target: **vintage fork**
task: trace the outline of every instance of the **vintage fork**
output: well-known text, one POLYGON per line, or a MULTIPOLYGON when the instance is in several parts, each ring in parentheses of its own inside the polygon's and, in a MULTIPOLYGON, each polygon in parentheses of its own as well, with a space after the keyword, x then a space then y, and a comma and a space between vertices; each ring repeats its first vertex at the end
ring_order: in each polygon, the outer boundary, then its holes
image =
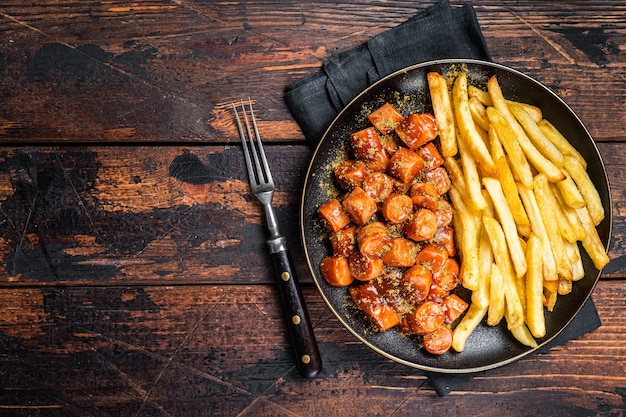
POLYGON ((285 237, 280 234, 276 217, 272 205, 272 200, 275 188, 254 115, 251 99, 249 97, 247 107, 242 99, 240 104, 241 116, 234 102, 232 104, 243 148, 251 190, 264 207, 270 236, 267 241, 275 268, 284 315, 296 361, 297 369, 302 376, 310 378, 314 377, 320 372, 322 365, 321 359, 309 317, 288 248, 285 237))

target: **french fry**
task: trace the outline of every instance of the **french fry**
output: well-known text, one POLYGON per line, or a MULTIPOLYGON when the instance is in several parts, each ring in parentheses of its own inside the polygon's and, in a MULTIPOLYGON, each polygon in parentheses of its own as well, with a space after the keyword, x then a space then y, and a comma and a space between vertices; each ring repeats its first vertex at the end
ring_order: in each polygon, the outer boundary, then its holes
POLYGON ((610 260, 600 239, 593 220, 587 207, 576 209, 577 213, 582 225, 586 232, 586 235, 582 242, 583 247, 590 257, 593 262, 595 267, 600 270, 609 263, 610 260))
POLYGON ((467 186, 465 182, 465 177, 462 169, 457 159, 453 157, 444 157, 444 166, 447 171, 451 181, 460 192, 464 195, 467 193, 467 186))
POLYGON ((471 298, 471 302, 481 309, 489 306, 490 302, 490 285, 491 287, 490 278, 493 259, 493 255, 491 245, 486 231, 481 226, 480 231, 478 251, 478 282, 476 290, 472 292, 471 298))
POLYGON ((566 245, 566 251, 569 259, 572 264, 572 281, 577 281, 583 278, 585 274, 581 255, 580 257, 580 252, 579 247, 577 243, 571 243, 567 242, 566 245))
POLYGON ((517 291, 515 282, 509 281, 505 277, 504 281, 505 291, 505 318, 507 322, 507 328, 510 330, 524 324, 524 307, 522 304, 517 291))
MULTIPOLYGON (((520 244, 524 253, 526 253, 526 249, 527 245, 526 241, 521 236, 519 237, 520 243, 520 244)), ((529 235, 530 237, 530 234, 529 235)))
MULTIPOLYGON (((470 99, 475 98, 482 103, 486 107, 490 107, 494 105, 489 94, 489 92, 472 85, 468 85, 468 94, 470 99)), ((539 123, 543 119, 543 115, 542 111, 539 107, 525 103, 513 101, 507 99, 505 102, 519 105, 529 114, 536 123, 539 123)))
POLYGON ((585 206, 586 204, 585 200, 578 187, 567 171, 568 170, 563 170, 565 177, 563 181, 556 183, 562 195, 564 200, 567 205, 573 208, 580 208, 585 206))
POLYGON ((556 303, 557 297, 558 281, 544 281, 544 300, 545 298, 544 304, 548 312, 552 312, 556 303), (548 284, 548 286, 545 285, 548 284))
MULTIPOLYGON (((526 304, 526 274, 515 277, 515 285, 522 308, 522 312, 525 316, 526 304)), ((526 245, 524 241, 524 243, 522 246, 525 254, 526 245)), ((506 315, 504 316, 507 317, 507 321, 510 321, 506 315)), ((522 241, 524 240, 519 239, 522 241)))
POLYGON ((498 179, 500 180, 505 197, 510 208, 519 234, 527 237, 530 233, 530 223, 520 198, 514 178, 501 143, 493 126, 490 126, 489 133, 490 147, 498 172, 498 179))
POLYGON ((542 111, 539 107, 525 103, 518 102, 507 100, 508 105, 515 105, 519 106, 525 110, 535 123, 539 123, 543 119, 543 115, 542 111))
POLYGON ((576 158, 569 156, 565 157, 564 167, 576 184, 582 195, 585 201, 590 214, 596 227, 605 217, 604 209, 598 192, 586 171, 576 158))
MULTIPOLYGON (((549 183, 546 192, 551 202, 555 209, 554 216, 559 233, 565 242, 573 243, 583 238, 584 234, 579 235, 578 230, 571 223, 566 211, 566 209, 572 210, 575 217, 575 212, 572 208, 560 203, 562 200, 557 199, 557 193, 560 197, 560 193, 557 187, 553 184, 549 183)), ((577 215, 575 220, 578 220, 577 215)))
POLYGON ((499 267, 495 263, 490 266, 490 285, 489 289, 490 293, 488 306, 487 323, 490 326, 498 325, 504 316, 505 305, 504 284, 504 279, 499 267))
POLYGON ((495 159, 506 156, 502 143, 499 138, 495 129, 491 122, 488 130, 489 148, 495 163, 495 159))
POLYGON ((490 196, 504 232, 514 268, 517 277, 521 277, 526 273, 527 265, 524 253, 521 247, 516 225, 514 219, 503 192, 500 182, 494 178, 484 177, 482 181, 490 196))
POLYGON ((508 156, 510 163, 511 170, 516 178, 518 180, 527 187, 532 187, 532 180, 533 176, 532 171, 527 159, 514 134, 503 114, 492 106, 487 109, 487 114, 490 121, 508 156))
POLYGON ((585 275, 584 267, 582 261, 582 259, 578 259, 580 260, 576 261, 572 264, 573 282, 581 280, 585 275))
POLYGON ((481 308, 472 303, 469 307, 467 312, 463 317, 456 327, 453 332, 452 348, 458 352, 463 352, 466 341, 474 330, 480 323, 487 312, 487 308, 481 308))
POLYGON ((472 85, 468 85, 468 95, 470 98, 474 97, 480 101, 485 107, 489 107, 493 105, 491 98, 488 92, 477 87, 472 85))
POLYGON ((510 257, 505 235, 499 222, 490 216, 484 214, 483 219, 483 224, 491 242, 494 258, 503 278, 503 284, 505 296, 505 316, 507 319, 507 324, 509 329, 519 326, 524 322, 524 316, 523 307, 517 289, 515 279, 515 272, 510 257))
POLYGON ((575 240, 579 241, 583 239, 587 235, 583 227, 577 214, 575 209, 566 203, 561 190, 561 187, 557 186, 562 183, 558 184, 551 184, 553 194, 559 205, 566 219, 570 229, 571 233, 575 236, 575 240))
POLYGON ((543 301, 543 282, 542 247, 543 243, 541 238, 532 233, 527 242, 527 247, 526 256, 528 260, 528 271, 526 277, 526 322, 531 334, 535 337, 540 338, 546 335, 545 319, 543 301))
POLYGON ((526 325, 522 323, 521 325, 511 329, 510 330, 512 334, 517 340, 523 344, 532 348, 536 348, 538 345, 536 341, 533 338, 526 325))
POLYGON ((563 180, 564 176, 561 170, 549 160, 541 154, 528 137, 520 124, 519 124, 510 110, 508 104, 504 98, 496 77, 492 76, 488 82, 488 90, 493 102, 493 106, 503 114, 528 160, 537 170, 546 174, 551 182, 557 182, 563 180))
POLYGON ((481 191, 485 200, 487 204, 485 209, 482 212, 483 216, 485 214, 490 215, 490 216, 495 218, 496 216, 496 212, 495 214, 493 202, 489 193, 486 189, 482 188, 481 191))
POLYGON ((486 108, 482 102, 476 97, 470 97, 468 102, 470 111, 473 119, 477 127, 479 127, 485 131, 488 131, 490 123, 486 113, 486 108))
POLYGON ((559 278, 558 282, 557 293, 559 295, 566 295, 572 292, 572 280, 565 279, 563 278, 559 278))
POLYGON ((450 187, 449 195, 456 214, 454 217, 458 217, 457 221, 461 224, 463 230, 460 236, 460 247, 462 263, 461 264, 460 277, 463 286, 472 291, 477 289, 478 281, 478 246, 479 230, 477 224, 477 220, 465 203, 461 194, 454 185, 450 187))
POLYGON ((556 167, 561 168, 563 167, 564 159, 563 153, 547 138, 540 129, 537 123, 521 104, 508 102, 511 111, 526 133, 529 138, 541 153, 555 165, 556 167))
MULTIPOLYGON (((488 144, 488 134, 486 130, 484 130, 478 126, 476 126, 476 130, 483 142, 483 143, 488 144)), ((490 174, 485 170, 483 166, 477 163, 477 167, 480 175, 483 176, 489 176, 490 174)))
POLYGON ((523 202, 531 224, 531 228, 534 233, 540 237, 543 243, 543 254, 542 258, 543 264, 543 275, 545 281, 557 281, 558 278, 555 259, 550 246, 549 239, 536 199, 535 195, 533 190, 527 188, 520 184, 518 188, 522 202, 523 202))
POLYGON ((553 217, 557 212, 557 207, 549 186, 547 175, 540 173, 534 177, 534 191, 541 216, 547 233, 550 246, 555 260, 558 276, 571 281, 572 277, 571 269, 571 265, 565 251, 563 240, 558 228, 558 222, 553 217))
POLYGON ((557 128, 546 119, 543 119, 538 122, 538 126, 544 134, 564 155, 568 155, 576 158, 585 169, 587 168, 587 164, 584 158, 576 149, 562 134, 557 128))
POLYGON ((458 151, 456 139, 456 134, 455 119, 454 115, 447 83, 446 79, 441 74, 434 72, 428 72, 427 79, 433 108, 433 112, 436 119, 438 128, 441 148, 441 153, 443 157, 448 157, 455 156, 458 151))
POLYGON ((467 146, 464 139, 459 138, 458 143, 459 151, 461 158, 461 162, 463 169, 466 191, 469 198, 475 211, 482 211, 486 206, 486 202, 483 197, 481 191, 481 184, 477 166, 476 165, 474 158, 467 146))
POLYGON ((489 153, 485 143, 477 131, 469 109, 467 83, 467 77, 466 73, 461 73, 456 79, 453 86, 452 93, 453 107, 459 130, 460 137, 462 138, 479 165, 488 173, 492 176, 496 171, 495 165, 489 153))

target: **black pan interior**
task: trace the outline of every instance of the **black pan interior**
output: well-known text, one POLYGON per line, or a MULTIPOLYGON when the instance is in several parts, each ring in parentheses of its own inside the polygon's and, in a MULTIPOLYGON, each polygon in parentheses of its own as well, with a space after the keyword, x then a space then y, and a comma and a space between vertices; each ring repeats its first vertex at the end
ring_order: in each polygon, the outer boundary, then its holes
MULTIPOLYGON (((351 301, 346 288, 336 288, 329 286, 319 272, 319 265, 324 256, 330 253, 326 232, 319 221, 316 210, 322 203, 338 193, 333 181, 332 165, 348 154, 347 138, 350 133, 368 126, 367 114, 387 101, 399 107, 405 115, 414 112, 432 111, 426 79, 427 72, 436 71, 446 75, 467 70, 469 83, 486 89, 486 81, 493 75, 497 76, 505 97, 539 106, 545 117, 557 127, 588 160, 588 171, 597 188, 604 203, 606 217, 597 229, 606 248, 611 234, 611 203, 608 182, 604 166, 597 148, 590 134, 576 115, 559 97, 538 82, 519 72, 497 64, 478 61, 445 60, 427 63, 407 68, 391 75, 371 86, 357 97, 338 115, 325 134, 312 158, 303 192, 301 214, 302 237, 310 270, 321 295, 336 316, 357 338, 380 354, 407 365, 430 371, 453 373, 480 371, 507 364, 528 354, 534 350, 518 343, 505 328, 505 323, 493 328, 483 323, 472 334, 463 352, 457 353, 452 351, 440 356, 431 355, 419 348, 417 339, 394 330, 377 333, 351 301)), ((538 341, 540 348, 561 332, 580 310, 595 287, 599 273, 581 248, 586 276, 574 284, 572 293, 559 298, 553 311, 546 316, 547 336, 538 341)), ((467 301, 467 294, 461 289, 461 294, 467 301)))

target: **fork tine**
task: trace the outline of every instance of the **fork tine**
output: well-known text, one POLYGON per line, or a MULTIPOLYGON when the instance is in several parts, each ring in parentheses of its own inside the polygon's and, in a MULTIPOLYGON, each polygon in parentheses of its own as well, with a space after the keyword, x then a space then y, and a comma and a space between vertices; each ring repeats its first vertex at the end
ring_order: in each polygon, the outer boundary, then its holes
POLYGON ((259 186, 264 184, 273 186, 273 181, 262 143, 258 130, 252 106, 251 100, 249 97, 248 104, 254 135, 253 135, 245 104, 241 99, 241 108, 243 115, 241 118, 234 103, 231 103, 235 113, 237 125, 244 150, 244 155, 248 171, 250 181, 252 186, 259 186))
POLYGON ((244 132, 242 124, 239 113, 236 106, 234 102, 231 103, 236 119, 236 121, 241 140, 244 153, 245 160, 250 183, 255 185, 256 181, 254 173, 254 168, 252 164, 249 148, 248 141, 244 132))
MULTIPOLYGON (((263 164, 263 174, 265 175, 267 183, 273 184, 273 180, 271 175, 271 171, 268 164, 263 146, 262 141, 259 134, 254 113, 252 106, 251 100, 252 99, 248 98, 248 103, 251 118, 257 143, 262 164, 263 164)), ((248 127, 248 132, 250 135, 249 125, 248 127)), ((248 126, 247 119, 246 119, 246 123, 248 126)))
POLYGON ((247 134, 248 141, 254 162, 256 181, 253 182, 253 184, 258 185, 264 181, 263 174, 261 168, 260 163, 252 134, 244 101, 241 99, 241 106, 247 134))

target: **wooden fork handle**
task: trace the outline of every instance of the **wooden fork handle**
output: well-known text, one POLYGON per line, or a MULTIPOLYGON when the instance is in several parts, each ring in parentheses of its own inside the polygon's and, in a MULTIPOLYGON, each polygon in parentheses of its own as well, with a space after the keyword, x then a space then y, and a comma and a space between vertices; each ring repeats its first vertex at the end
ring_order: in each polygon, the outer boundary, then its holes
POLYGON ((295 357, 297 369, 303 377, 313 378, 322 370, 322 362, 313 330, 293 264, 288 249, 281 249, 271 253, 277 278, 281 302, 288 331, 295 357))

